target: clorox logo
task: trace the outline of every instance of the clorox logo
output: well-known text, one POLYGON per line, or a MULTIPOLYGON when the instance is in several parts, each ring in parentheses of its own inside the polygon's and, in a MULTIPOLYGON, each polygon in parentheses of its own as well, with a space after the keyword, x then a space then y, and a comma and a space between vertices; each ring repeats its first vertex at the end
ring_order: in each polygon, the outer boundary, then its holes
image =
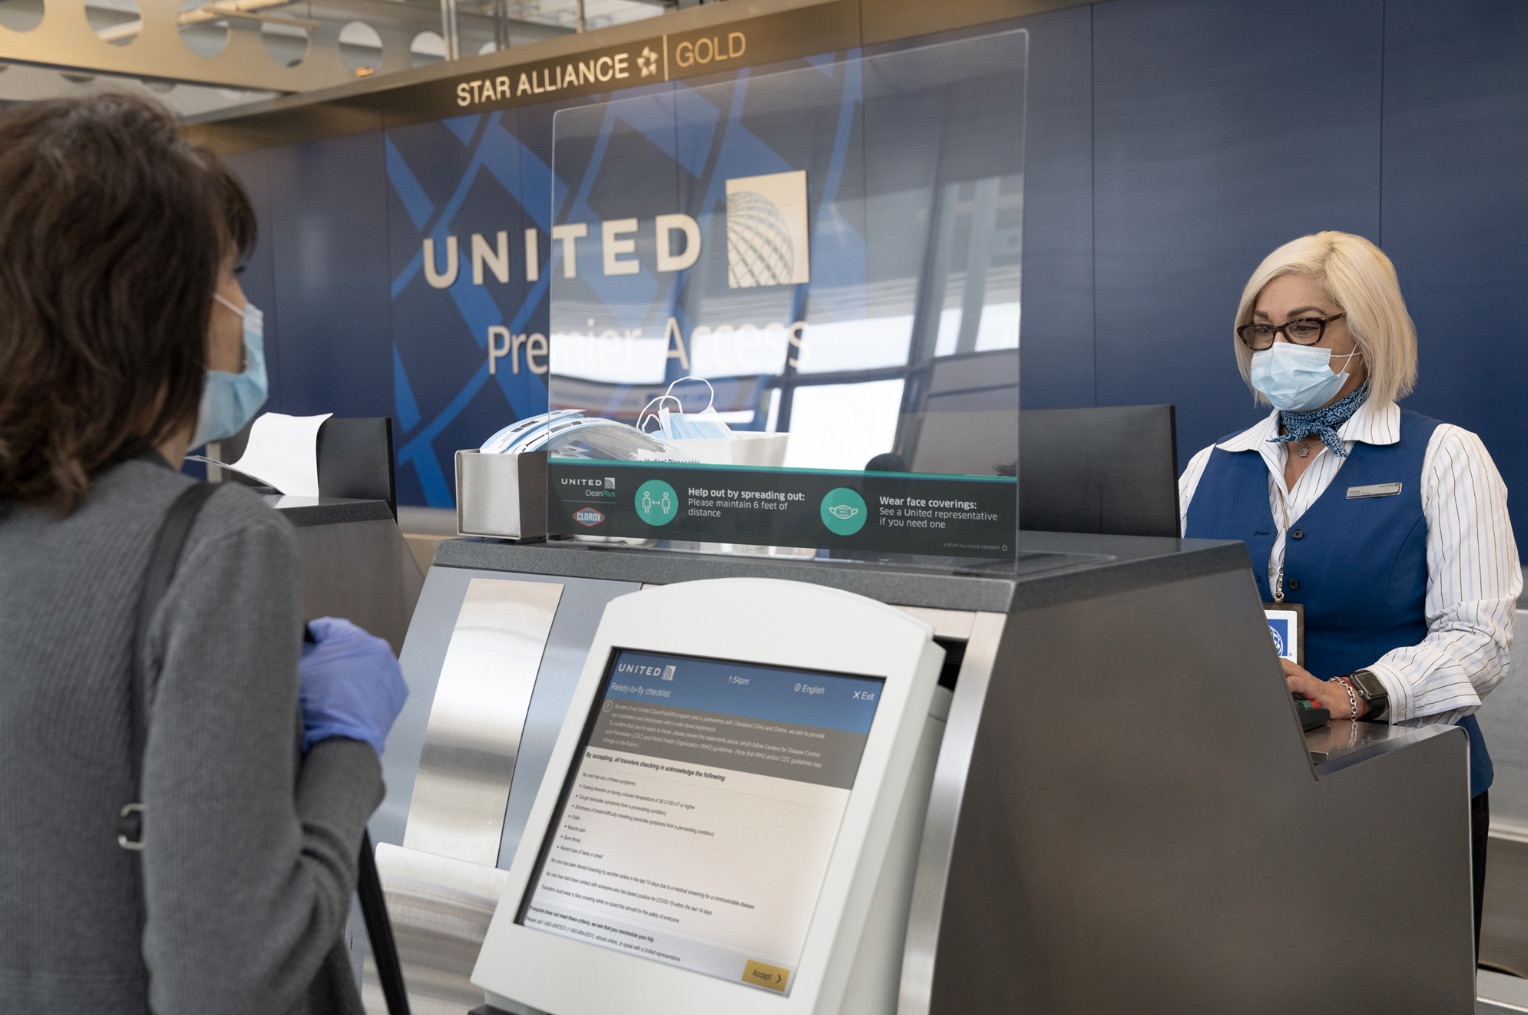
POLYGON ((583 507, 572 515, 573 519, 580 524, 589 528, 600 524, 606 520, 606 515, 593 507, 583 507))

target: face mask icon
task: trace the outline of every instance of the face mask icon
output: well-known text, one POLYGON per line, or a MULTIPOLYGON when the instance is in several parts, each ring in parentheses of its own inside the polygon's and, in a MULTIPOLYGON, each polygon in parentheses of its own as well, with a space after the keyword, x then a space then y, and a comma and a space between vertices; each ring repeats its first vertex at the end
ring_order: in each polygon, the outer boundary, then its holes
POLYGON ((820 506, 820 519, 828 530, 837 536, 851 536, 862 529, 868 517, 868 508, 862 496, 853 489, 842 487, 830 491, 824 496, 820 506))

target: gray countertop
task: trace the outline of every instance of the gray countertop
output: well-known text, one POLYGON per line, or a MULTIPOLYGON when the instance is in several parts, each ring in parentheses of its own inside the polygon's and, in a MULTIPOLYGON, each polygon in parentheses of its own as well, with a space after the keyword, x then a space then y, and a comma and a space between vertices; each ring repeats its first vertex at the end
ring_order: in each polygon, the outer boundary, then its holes
POLYGON ((279 495, 265 495, 262 499, 280 512, 295 526, 301 527, 352 522, 383 520, 392 521, 393 515, 386 502, 379 500, 326 497, 303 497, 279 495))
POLYGON ((691 553, 609 544, 563 543, 517 543, 483 538, 461 538, 441 543, 433 563, 440 566, 662 584, 741 575, 805 581, 846 590, 898 605, 995 612, 1038 607, 1236 568, 1251 570, 1243 543, 1235 542, 1028 532, 1019 534, 1019 559, 1010 567, 979 567, 954 561, 943 570, 915 567, 903 562, 871 563, 830 560, 691 553))
POLYGON ((1400 727, 1387 724, 1347 720, 1334 720, 1326 725, 1305 732, 1306 744, 1318 776, 1332 773, 1366 759, 1448 731, 1452 726, 1400 727))

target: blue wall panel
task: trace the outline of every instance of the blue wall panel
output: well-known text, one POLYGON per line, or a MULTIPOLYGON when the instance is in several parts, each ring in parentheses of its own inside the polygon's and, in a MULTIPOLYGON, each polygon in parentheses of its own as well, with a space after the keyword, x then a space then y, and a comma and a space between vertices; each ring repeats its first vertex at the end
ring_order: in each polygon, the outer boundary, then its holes
POLYGON ((546 410, 546 385, 523 354, 501 358, 490 375, 488 363, 489 328, 505 327, 513 334, 546 333, 542 283, 529 283, 523 233, 529 220, 524 202, 540 207, 547 198, 544 187, 524 191, 522 161, 537 156, 524 152, 518 139, 518 112, 510 110, 392 129, 387 135, 391 260, 389 269, 395 340, 391 353, 401 497, 407 502, 449 507, 454 498, 453 451, 480 445, 485 437, 509 422, 546 410), (496 250, 499 232, 505 233, 508 282, 498 281, 490 264, 475 266, 473 236, 480 233, 489 248, 496 250), (452 237, 457 248, 456 279, 448 288, 434 288, 423 266, 423 239, 431 238, 436 272, 447 272, 452 237))
MULTIPOLYGON (((1261 257, 1289 238, 1326 228, 1352 231, 1374 238, 1394 258, 1421 337, 1421 381, 1407 405, 1480 432, 1518 496, 1513 506, 1528 511, 1528 454, 1516 417, 1528 352, 1520 337, 1528 302, 1528 6, 1483 0, 1440 5, 1433 0, 1294 0, 1274 6, 1247 0, 1117 0, 1009 22, 1030 30, 1024 240, 1023 405, 1038 406, 1172 402, 1178 405, 1180 458, 1259 415, 1235 368, 1229 326, 1243 283, 1261 257)), ((544 379, 524 374, 482 379, 484 323, 454 294, 426 287, 406 270, 424 235, 442 231, 442 210, 484 142, 442 123, 285 146, 232 158, 256 205, 264 232, 242 282, 267 315, 274 410, 394 415, 401 449, 434 454, 433 476, 400 460, 400 496, 405 503, 443 503, 449 494, 451 450, 475 444, 501 423, 540 409, 544 379), (426 209, 390 179, 390 157, 407 164, 429 191, 426 209), (474 337, 445 349, 433 336, 465 327, 474 337)), ((547 266, 551 131, 554 103, 486 116, 518 143, 519 181, 501 152, 463 195, 463 217, 509 230, 516 260, 525 226, 542 227, 541 264, 547 266)), ((517 331, 547 331, 546 303, 514 264, 515 283, 491 289, 494 314, 517 331)), ((466 264, 469 227, 458 234, 466 264)))
POLYGON ((380 132, 300 143, 267 152, 271 216, 262 226, 269 230, 275 277, 274 309, 279 319, 280 397, 267 408, 299 415, 333 412, 344 416, 392 415, 391 313, 388 286, 387 197, 383 140, 380 132))
POLYGON ((1097 404, 1177 403, 1180 459, 1259 415, 1235 367, 1231 325, 1242 287, 1261 258, 1284 241, 1320 229, 1339 229, 1377 237, 1379 224, 1382 0, 1300 0, 1272 5, 1246 0, 1136 0, 1094 6, 1096 311, 1098 340, 1097 404))
POLYGON ((280 361, 279 337, 281 332, 275 296, 276 286, 272 209, 268 170, 271 154, 269 150, 245 153, 229 157, 225 161, 243 185, 249 197, 260 225, 260 231, 255 248, 244 261, 239 280, 247 298, 263 311, 266 338, 265 347, 270 395, 268 405, 274 407, 281 404, 280 361))
POLYGON ((1438 4, 1417 0, 1389 0, 1386 11, 1385 66, 1383 246, 1396 265, 1419 336, 1420 377, 1408 407, 1479 432, 1515 495, 1510 501, 1520 547, 1528 537, 1528 452, 1521 417, 1528 366, 1528 110, 1528 5, 1495 3, 1438 4))
POLYGON ((1092 51, 1092 8, 1083 7, 1026 19, 1018 23, 1030 31, 1025 150, 1021 405, 1038 408, 1094 404, 1092 51))

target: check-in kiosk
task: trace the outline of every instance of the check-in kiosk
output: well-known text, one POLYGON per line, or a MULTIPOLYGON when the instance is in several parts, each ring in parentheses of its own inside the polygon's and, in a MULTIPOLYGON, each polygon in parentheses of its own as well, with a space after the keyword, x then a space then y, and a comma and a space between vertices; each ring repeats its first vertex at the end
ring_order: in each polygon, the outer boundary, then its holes
POLYGON ((897 818, 922 814, 950 694, 937 686, 943 655, 927 623, 877 602, 836 590, 771 579, 734 578, 684 583, 628 594, 607 605, 535 800, 474 974, 495 1005, 512 1011, 665 1013, 885 1011, 901 941, 875 934, 860 948, 879 892, 904 922, 912 868, 885 863, 894 835, 904 840, 897 856, 914 857, 923 822, 897 818), (792 617, 788 638, 766 622, 781 615, 792 617), (857 972, 871 989, 845 995, 857 972))
POLYGON ((459 538, 438 548, 401 655, 412 693, 382 758, 388 795, 372 826, 414 1012, 585 1015, 671 1012, 1042 1013, 1458 1013, 1474 1008, 1466 743, 1461 730, 1336 724, 1308 739, 1283 680, 1243 545, 1162 537, 1022 532, 1018 521, 1018 331, 1025 36, 1013 33, 653 92, 557 114, 551 300, 551 411, 601 419, 546 447, 546 542, 459 538))
MULTIPOLYGON (((651 978, 721 990, 731 982, 517 922, 565 789, 580 777, 572 757, 604 713, 600 690, 620 646, 603 618, 663 591, 703 590, 739 576, 787 583, 801 592, 724 626, 742 637, 687 656, 741 662, 763 638, 781 648, 762 657, 775 673, 801 668, 791 624, 816 616, 832 628, 818 585, 854 593, 840 601, 878 600, 923 623, 944 654, 939 681, 951 694, 925 797, 919 776, 907 780, 901 819, 919 824, 916 837, 892 838, 881 866, 902 896, 880 894, 854 934, 895 940, 876 983, 855 983, 848 996, 875 991, 878 1011, 1350 1012, 1355 1002, 1323 977, 1365 983, 1362 1011, 1467 1013, 1473 1010, 1466 750, 1462 731, 1342 724, 1304 735, 1283 684, 1241 545, 1136 537, 1024 534, 1018 575, 996 578, 943 575, 879 566, 655 554, 627 548, 521 546, 468 539, 444 543, 429 574, 402 661, 415 692, 384 757, 389 798, 373 827, 415 1011, 519 1010, 509 1000, 535 1007, 547 979, 594 992, 593 970, 652 965, 651 978), (1312 857, 1361 857, 1337 880, 1312 875, 1312 857), (521 948, 532 934, 569 961, 521 948), (517 988, 517 971, 534 954, 546 960, 517 988), (496 917, 513 935, 489 933, 496 917)), ((863 676, 878 646, 844 641, 810 670, 863 676)), ((703 631, 677 610, 642 631, 631 652, 676 654, 663 633, 703 631)), ((843 938, 805 947, 801 962, 844 962, 843 938)), ((743 855, 733 876, 745 886, 756 867, 743 855)), ((557 994, 567 1013, 588 999, 557 994)), ((624 993, 615 1011, 645 1010, 624 993)), ((771 995, 738 982, 742 996, 771 995)), ((840 977, 871 968, 853 961, 840 977)))

